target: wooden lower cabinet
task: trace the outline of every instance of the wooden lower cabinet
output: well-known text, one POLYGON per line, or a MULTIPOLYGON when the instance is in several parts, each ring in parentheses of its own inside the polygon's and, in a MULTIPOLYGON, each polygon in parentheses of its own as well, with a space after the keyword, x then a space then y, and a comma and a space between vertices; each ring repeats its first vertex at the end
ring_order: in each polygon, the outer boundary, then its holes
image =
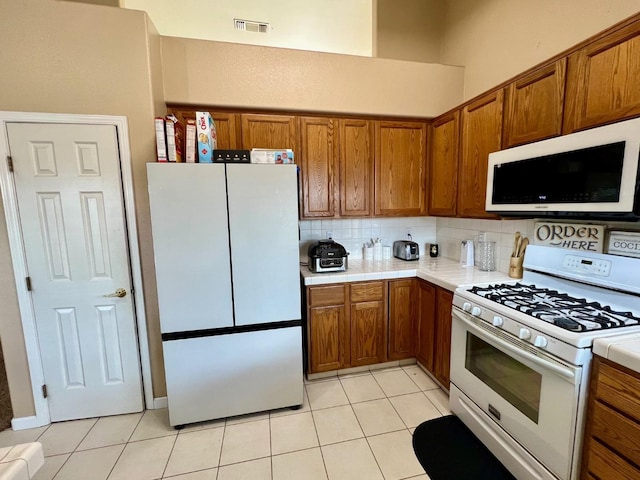
POLYGON ((415 357, 445 388, 449 387, 450 352, 451 346, 451 305, 453 294, 447 290, 420 279, 410 278, 394 280, 381 280, 306 287, 307 303, 307 335, 308 373, 317 373, 411 358, 415 357))
POLYGON ((427 370, 433 374, 443 387, 449 388, 450 357, 451 345, 451 306, 453 295, 450 291, 433 285, 423 280, 418 280, 418 313, 416 325, 416 344, 415 355, 417 359, 427 370))
POLYGON ((308 288, 307 292, 308 312, 307 318, 308 324, 308 350, 309 370, 313 372, 321 372, 335 370, 342 368, 349 363, 350 346, 349 348, 350 328, 347 311, 345 306, 347 286, 343 285, 320 286, 308 288))
POLYGON ((434 360, 435 338, 436 324, 435 315, 436 287, 428 282, 422 280, 418 280, 418 312, 416 324, 415 343, 415 355, 418 361, 430 372, 434 372, 434 360))
POLYGON ((582 457, 582 466, 581 479, 597 478, 611 480, 628 480, 640 478, 640 445, 637 441, 640 437, 640 373, 636 372, 594 355, 591 376, 582 457))
POLYGON ((414 357, 413 339, 414 340, 415 297, 416 283, 416 279, 405 279, 399 280, 389 281, 389 343, 388 360, 397 360, 414 357))
POLYGON ((372 282, 350 284, 350 312, 351 336, 350 340, 351 352, 351 359, 350 366, 354 367, 384 362, 386 357, 386 341, 385 284, 382 280, 372 282))
POLYGON ((436 288, 436 304, 435 308, 436 328, 435 346, 434 369, 434 374, 436 378, 445 388, 449 389, 450 375, 451 332, 453 294, 449 291, 441 288, 436 288))
POLYGON ((414 310, 416 283, 415 278, 390 281, 382 280, 307 287, 307 319, 308 373, 315 373, 373 364, 413 357, 414 310))

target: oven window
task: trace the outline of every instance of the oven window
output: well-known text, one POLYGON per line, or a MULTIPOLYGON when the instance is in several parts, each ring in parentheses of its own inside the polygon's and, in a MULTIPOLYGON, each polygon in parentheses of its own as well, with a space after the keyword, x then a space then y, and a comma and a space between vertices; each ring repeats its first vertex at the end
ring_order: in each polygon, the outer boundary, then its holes
POLYGON ((467 332, 465 368, 530 419, 537 424, 539 412, 542 375, 505 353, 482 340, 471 333, 467 332))

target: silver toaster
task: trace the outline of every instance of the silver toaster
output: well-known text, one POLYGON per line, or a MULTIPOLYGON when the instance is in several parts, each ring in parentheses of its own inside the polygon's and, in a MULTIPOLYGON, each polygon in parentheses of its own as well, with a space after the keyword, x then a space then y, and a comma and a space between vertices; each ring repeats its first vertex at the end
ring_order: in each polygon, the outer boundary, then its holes
POLYGON ((393 243, 393 253, 394 257, 404 260, 410 261, 411 260, 419 260, 419 246, 416 242, 405 240, 400 240, 393 243))

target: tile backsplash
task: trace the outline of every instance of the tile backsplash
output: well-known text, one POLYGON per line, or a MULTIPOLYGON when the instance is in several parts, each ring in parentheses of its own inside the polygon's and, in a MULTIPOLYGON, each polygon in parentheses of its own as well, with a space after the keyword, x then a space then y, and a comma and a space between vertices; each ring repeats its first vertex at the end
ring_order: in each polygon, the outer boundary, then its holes
MULTIPOLYGON (((489 220, 457 218, 425 217, 408 217, 403 218, 338 219, 334 220, 308 220, 300 221, 300 251, 301 259, 306 259, 308 246, 313 241, 326 238, 329 232, 334 240, 344 246, 350 254, 350 258, 361 259, 363 243, 379 237, 385 245, 392 245, 393 241, 407 239, 407 232, 411 233, 413 240, 419 244, 421 257, 427 255, 426 243, 439 243, 440 256, 460 261, 460 248, 462 240, 473 240, 477 244, 479 234, 484 231, 487 241, 496 241, 496 270, 507 273, 509 269, 509 261, 513 248, 515 231, 519 231, 534 244, 534 226, 537 221, 548 221, 537 219, 517 219, 489 220)), ((601 224, 610 229, 631 230, 636 231, 640 230, 640 223, 583 221, 572 222, 601 224)), ((562 223, 570 223, 573 221, 555 220, 562 223)))
POLYGON ((437 218, 437 232, 436 236, 438 241, 441 255, 459 261, 460 259, 460 248, 462 240, 473 240, 476 246, 480 232, 484 232, 487 241, 496 241, 496 270, 507 273, 509 269, 509 261, 514 245, 514 235, 517 230, 532 241, 535 220, 482 220, 458 218, 437 218))
POLYGON ((425 255, 425 243, 436 243, 436 217, 406 217, 401 218, 336 219, 318 220, 304 220, 299 222, 300 228, 300 257, 306 259, 309 244, 316 240, 327 238, 330 232, 332 239, 344 246, 349 253, 349 258, 360 259, 363 255, 362 249, 365 242, 378 238, 382 240, 383 245, 392 245, 395 240, 408 240, 407 232, 411 234, 412 240, 418 243, 420 247, 420 256, 425 255))

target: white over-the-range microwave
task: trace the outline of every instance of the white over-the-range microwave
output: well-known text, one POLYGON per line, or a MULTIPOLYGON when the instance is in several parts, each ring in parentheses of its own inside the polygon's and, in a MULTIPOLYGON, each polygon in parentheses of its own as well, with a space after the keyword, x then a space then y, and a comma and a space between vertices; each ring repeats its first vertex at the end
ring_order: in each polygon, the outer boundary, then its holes
POLYGON ((489 157, 486 202, 486 210, 506 216, 546 216, 583 218, 588 217, 640 221, 640 175, 639 168, 640 146, 640 118, 637 118, 491 153, 489 157))

